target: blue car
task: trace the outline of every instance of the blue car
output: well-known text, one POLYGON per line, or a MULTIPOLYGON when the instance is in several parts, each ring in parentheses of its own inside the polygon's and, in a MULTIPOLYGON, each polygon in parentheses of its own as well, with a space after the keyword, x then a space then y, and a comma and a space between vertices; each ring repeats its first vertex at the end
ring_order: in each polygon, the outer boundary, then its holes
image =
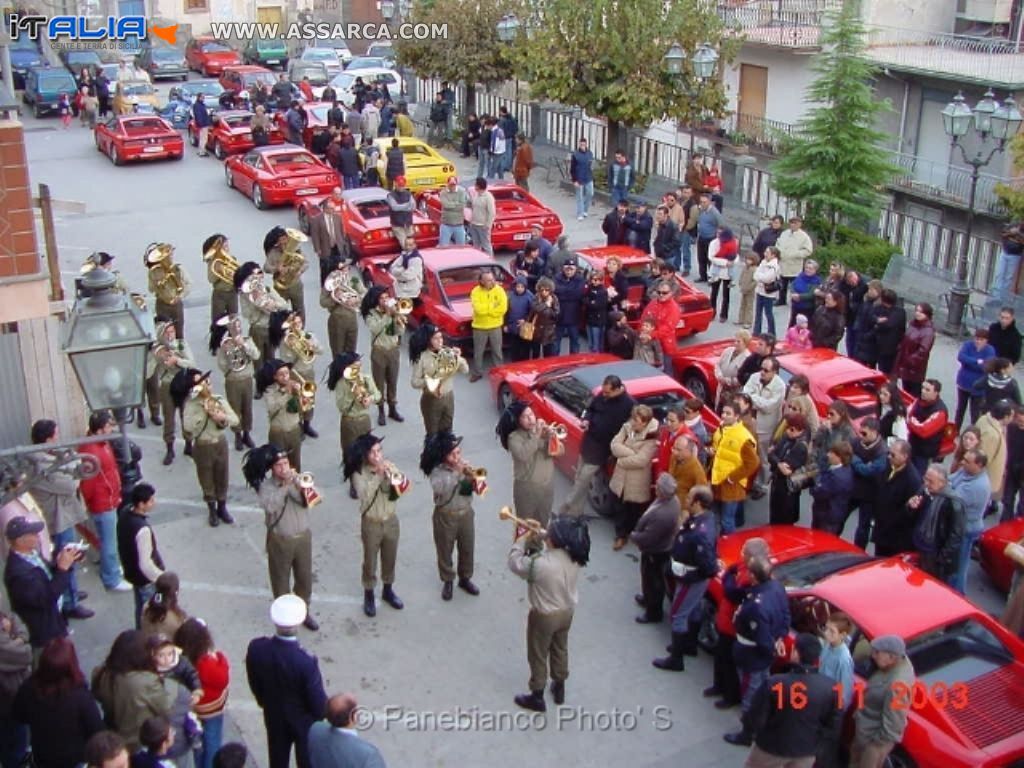
POLYGON ((202 79, 189 81, 178 86, 172 87, 169 92, 169 102, 159 110, 160 116, 169 121, 177 129, 185 129, 191 116, 191 107, 198 93, 203 93, 210 113, 215 114, 218 108, 218 100, 224 89, 217 80, 209 79, 202 79))
POLYGON ((36 43, 28 38, 19 38, 11 41, 9 49, 14 85, 15 89, 23 89, 28 71, 32 68, 44 66, 45 62, 41 53, 36 43))
POLYGON ((23 99, 24 103, 32 107, 34 116, 38 118, 49 112, 56 112, 57 104, 61 94, 65 92, 72 101, 77 90, 76 82, 67 70, 57 68, 35 67, 28 70, 26 78, 23 99))

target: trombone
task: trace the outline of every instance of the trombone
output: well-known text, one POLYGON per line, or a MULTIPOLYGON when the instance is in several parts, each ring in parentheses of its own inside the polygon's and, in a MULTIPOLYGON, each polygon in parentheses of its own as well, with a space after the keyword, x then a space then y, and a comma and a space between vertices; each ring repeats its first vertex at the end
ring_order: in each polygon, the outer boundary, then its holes
POLYGON ((503 506, 499 511, 499 520, 511 520, 518 526, 523 527, 529 530, 531 534, 540 538, 545 538, 547 534, 547 530, 543 527, 539 521, 531 518, 524 519, 516 516, 509 506, 503 506))

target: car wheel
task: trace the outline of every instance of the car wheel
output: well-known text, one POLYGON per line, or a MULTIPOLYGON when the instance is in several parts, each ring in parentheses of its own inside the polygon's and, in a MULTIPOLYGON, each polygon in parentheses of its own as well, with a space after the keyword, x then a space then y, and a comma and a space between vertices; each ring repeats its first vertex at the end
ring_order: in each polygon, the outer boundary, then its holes
POLYGON ((188 130, 188 135, 189 143, 194 147, 198 147, 199 140, 198 139, 198 135, 194 132, 191 126, 188 130))
POLYGON ((606 517, 611 516, 612 512, 611 495, 608 477, 603 468, 594 475, 588 490, 588 500, 592 508, 600 515, 606 517))
POLYGON ((216 140, 214 146, 214 154, 217 159, 223 161, 227 155, 220 140, 216 140))
POLYGON ((513 394, 508 384, 504 383, 499 386, 497 397, 497 406, 500 411, 504 411, 515 399, 513 394))
POLYGON ((234 189, 233 176, 231 170, 228 166, 225 165, 225 177, 226 185, 230 188, 234 189))
POLYGON ((713 653, 719 641, 719 634, 716 622, 716 605, 709 597, 705 596, 700 607, 701 615, 698 624, 698 633, 697 640, 700 647, 708 653, 713 653))
POLYGON ((37 101, 33 105, 33 116, 38 119, 42 117, 42 112, 37 101))
POLYGON ((179 161, 183 159, 183 152, 182 154, 177 154, 169 156, 171 160, 179 161))
POLYGON ((109 149, 109 156, 112 162, 116 166, 122 165, 122 160, 117 149, 116 145, 112 142, 109 149))
POLYGON ((300 231, 308 235, 310 232, 310 228, 308 216, 304 208, 300 206, 298 210, 298 222, 300 231))
POLYGON ((252 194, 252 200, 255 207, 260 210, 264 210, 267 206, 264 200, 262 191, 258 183, 253 185, 252 194))
POLYGON ((897 746, 888 756, 884 764, 884 768, 917 768, 917 764, 901 747, 897 746))
POLYGON ((689 371, 684 374, 682 381, 683 386, 691 392, 694 397, 699 398, 710 405, 708 398, 709 387, 701 374, 693 371, 689 371))

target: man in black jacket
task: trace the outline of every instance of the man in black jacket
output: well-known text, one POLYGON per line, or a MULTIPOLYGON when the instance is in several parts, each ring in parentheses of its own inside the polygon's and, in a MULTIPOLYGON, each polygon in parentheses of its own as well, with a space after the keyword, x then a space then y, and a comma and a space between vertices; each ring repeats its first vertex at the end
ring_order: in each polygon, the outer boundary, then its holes
POLYGON ((633 246, 647 254, 651 254, 651 238, 654 225, 654 220, 649 211, 647 202, 643 200, 637 200, 634 208, 627 213, 624 223, 629 231, 629 237, 633 246))
POLYGON ((641 517, 630 536, 631 541, 641 550, 640 568, 642 591, 637 600, 645 609, 644 613, 636 617, 636 623, 654 623, 662 621, 665 590, 666 569, 678 525, 680 510, 679 500, 676 495, 677 483, 671 474, 663 472, 658 476, 655 486, 655 499, 641 517))
POLYGON ((664 205, 656 207, 655 216, 656 231, 653 246, 655 256, 665 262, 677 264, 680 245, 680 233, 678 228, 670 218, 668 208, 664 205))
POLYGON ((996 356, 1008 359, 1015 364, 1020 363, 1022 352, 1022 336, 1015 323, 1014 310, 1010 307, 1003 307, 1000 311, 998 321, 989 325, 989 343, 996 351, 996 356))
POLYGON ((880 298, 875 310, 875 321, 874 336, 876 347, 878 369, 882 372, 888 374, 892 373, 898 348, 906 330, 906 312, 898 304, 898 297, 895 291, 887 288, 881 291, 880 298))
POLYGON ((875 498, 874 532, 875 556, 886 557, 913 550, 913 533, 917 517, 917 511, 908 507, 908 503, 921 489, 921 477, 911 462, 911 451, 908 441, 897 439, 888 447, 888 462, 880 478, 875 498))
POLYGON ((625 245, 627 241, 627 236, 629 231, 626 220, 628 209, 628 201, 624 199, 618 202, 615 209, 609 212, 605 217, 602 223, 602 230, 606 235, 606 243, 608 246, 619 245, 625 245))
POLYGON ((875 417, 870 416, 863 419, 858 428, 860 438, 852 442, 853 456, 851 464, 854 480, 846 520, 859 507, 859 515, 854 540, 857 547, 866 548, 871 538, 875 500, 879 486, 887 470, 887 448, 885 440, 881 437, 879 420, 875 417))
POLYGON ((1000 522, 1006 522, 1016 517, 1024 517, 1024 406, 1016 405, 1014 409, 1014 416, 1006 428, 1007 459, 1003 495, 1003 510, 1000 522), (1015 502, 1019 495, 1019 504, 1015 507, 1015 502))
POLYGON ((39 535, 45 523, 18 516, 10 519, 4 532, 11 546, 4 573, 5 584, 12 609, 24 622, 29 632, 30 645, 37 651, 53 638, 66 636, 68 632, 65 618, 61 610, 62 597, 70 584, 70 570, 75 562, 85 555, 73 542, 55 553, 54 562, 46 562, 39 554, 39 535))
POLYGON ((908 502, 908 507, 918 511, 918 519, 913 536, 914 546, 921 556, 920 567, 932 576, 947 583, 951 582, 957 571, 962 540, 965 532, 966 516, 964 504, 949 485, 947 472, 941 464, 931 464, 925 473, 923 493, 919 493, 908 502))
POLYGON ((585 501, 594 476, 605 467, 611 455, 610 449, 611 441, 629 418, 635 402, 627 392, 624 384, 618 376, 610 375, 603 380, 601 393, 595 396, 584 412, 581 425, 584 432, 573 487, 569 496, 561 507, 561 514, 582 515, 585 501))
POLYGON ((120 513, 117 524, 118 548, 125 579, 132 584, 135 598, 136 629, 140 628, 143 608, 155 591, 155 581, 164 572, 165 567, 157 545, 156 538, 146 517, 156 505, 155 490, 149 483, 139 483, 133 488, 130 499, 131 505, 120 513))
POLYGON ((756 694, 745 719, 747 729, 754 734, 754 743, 745 765, 749 768, 778 765, 801 765, 804 759, 809 765, 813 764, 819 742, 835 736, 841 723, 840 710, 836 705, 836 697, 833 687, 837 682, 816 672, 822 648, 820 640, 813 634, 801 633, 796 639, 791 658, 792 664, 786 672, 769 677, 756 694))

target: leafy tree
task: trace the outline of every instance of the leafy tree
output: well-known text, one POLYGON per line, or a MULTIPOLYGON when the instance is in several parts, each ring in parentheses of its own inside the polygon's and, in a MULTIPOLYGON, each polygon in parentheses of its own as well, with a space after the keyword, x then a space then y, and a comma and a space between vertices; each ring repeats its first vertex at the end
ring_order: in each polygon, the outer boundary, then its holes
POLYGON ((881 191, 889 179, 902 171, 888 161, 881 147, 886 135, 874 127, 878 116, 890 108, 889 103, 874 100, 872 88, 876 68, 863 57, 864 31, 860 18, 859 1, 847 0, 838 14, 831 16, 826 30, 822 36, 823 52, 817 56, 812 66, 818 77, 807 90, 806 101, 818 104, 797 127, 791 140, 784 143, 780 158, 773 166, 773 185, 780 194, 802 203, 810 219, 824 220, 824 230, 817 233, 828 240, 834 240, 840 220, 862 224, 875 218, 883 202, 881 191))
POLYGON ((400 65, 414 68, 419 75, 439 78, 454 83, 465 81, 465 103, 462 107, 464 114, 475 110, 475 85, 493 86, 510 79, 513 73, 511 49, 497 40, 497 24, 509 10, 501 4, 484 0, 433 0, 427 5, 415 5, 413 22, 419 23, 447 25, 448 37, 444 40, 401 40, 394 43, 400 65))
MULTIPOLYGON (((1015 182, 1013 185, 999 184, 995 186, 995 193, 1007 210, 1010 220, 1017 221, 1024 219, 1024 185, 1015 182)), ((1024 167, 1024 133, 1018 133, 1008 144, 1015 168, 1024 167)))
POLYGON ((514 47, 519 54, 518 66, 522 79, 530 83, 531 95, 575 106, 607 120, 609 128, 606 155, 609 159, 620 144, 620 127, 645 126, 667 117, 689 124, 702 116, 721 116, 727 101, 718 75, 699 85, 687 61, 683 75, 674 79, 664 73, 663 56, 675 42, 691 57, 701 43, 709 43, 719 54, 718 72, 733 58, 739 44, 735 39, 722 40, 724 28, 713 3, 696 0, 526 0, 518 15, 531 34, 522 34, 514 47))

